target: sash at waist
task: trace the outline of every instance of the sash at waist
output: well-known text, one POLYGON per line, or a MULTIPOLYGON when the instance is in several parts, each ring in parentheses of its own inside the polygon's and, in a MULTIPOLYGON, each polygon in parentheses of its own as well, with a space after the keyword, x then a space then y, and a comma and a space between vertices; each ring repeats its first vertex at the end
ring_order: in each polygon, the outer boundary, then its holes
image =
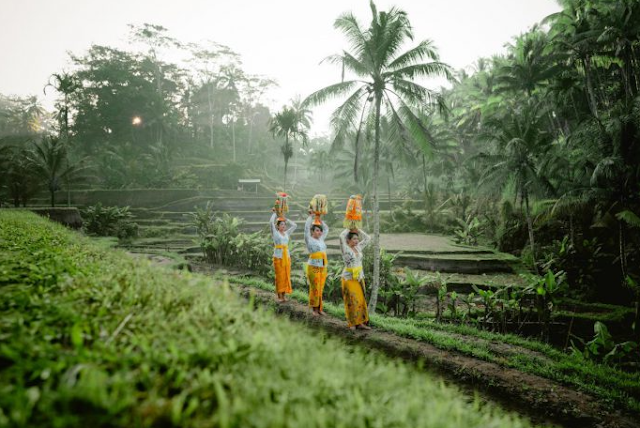
POLYGON ((363 269, 362 266, 358 266, 356 267, 351 267, 353 268, 346 267, 345 270, 346 271, 350 273, 352 277, 352 279, 359 280, 360 277, 363 269))
POLYGON ((314 252, 309 255, 308 264, 310 266, 319 267, 323 267, 327 266, 327 260, 326 253, 324 252, 314 252))
POLYGON ((276 245, 274 246, 274 250, 273 257, 276 258, 283 259, 281 258, 286 258, 285 255, 288 257, 288 245, 286 244, 279 244, 281 245, 276 245))

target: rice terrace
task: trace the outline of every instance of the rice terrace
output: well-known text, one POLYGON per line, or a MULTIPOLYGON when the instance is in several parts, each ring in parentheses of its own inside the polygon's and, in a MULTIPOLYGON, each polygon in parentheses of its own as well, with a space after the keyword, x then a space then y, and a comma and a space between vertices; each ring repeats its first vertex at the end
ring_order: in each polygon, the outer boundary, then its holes
POLYGON ((0 427, 620 427, 640 427, 640 0, 414 1, 327 1, 323 6, 289 0, 221 2, 114 2, 108 8, 73 0, 68 12, 48 3, 8 5, 0 50, 7 64, 0 72, 0 427))

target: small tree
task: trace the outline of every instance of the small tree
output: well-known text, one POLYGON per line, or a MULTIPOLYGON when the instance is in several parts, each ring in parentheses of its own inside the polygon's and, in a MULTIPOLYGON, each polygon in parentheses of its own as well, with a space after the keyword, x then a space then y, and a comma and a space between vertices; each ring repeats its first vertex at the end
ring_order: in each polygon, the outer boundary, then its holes
POLYGON ((62 183, 69 180, 83 168, 78 164, 71 164, 68 159, 67 148, 63 141, 59 138, 52 136, 45 136, 38 142, 34 143, 33 149, 29 151, 28 156, 30 169, 45 183, 50 194, 50 203, 53 208, 55 205, 55 192, 60 189, 62 183))
POLYGON ((287 168, 289 160, 293 155, 293 147, 292 143, 296 137, 301 137, 304 146, 308 140, 307 130, 309 126, 309 121, 306 115, 306 110, 298 110, 294 107, 285 106, 282 110, 274 115, 270 121, 269 130, 275 136, 284 137, 285 141, 281 148, 284 159, 284 171, 283 190, 286 186, 286 180, 287 168))

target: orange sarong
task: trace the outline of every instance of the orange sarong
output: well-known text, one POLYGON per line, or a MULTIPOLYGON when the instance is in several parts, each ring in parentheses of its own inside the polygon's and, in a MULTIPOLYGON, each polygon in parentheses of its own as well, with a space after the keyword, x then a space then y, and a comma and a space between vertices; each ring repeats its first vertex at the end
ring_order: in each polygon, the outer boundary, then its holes
POLYGON ((352 275, 352 279, 348 280, 343 277, 341 282, 342 286, 342 293, 344 302, 346 319, 349 327, 360 325, 369 321, 368 311, 364 293, 364 280, 358 281, 359 274, 363 267, 358 267, 356 268, 346 268, 352 275))
POLYGON ((327 276, 328 264, 326 252, 316 252, 309 255, 309 259, 316 260, 322 260, 322 267, 313 265, 310 263, 306 264, 305 271, 309 287, 309 306, 314 307, 312 308, 318 307, 321 312, 323 308, 323 291, 327 276))
POLYGON ((276 245, 275 248, 282 250, 282 258, 273 257, 273 262, 275 273, 275 283, 276 293, 285 293, 290 294, 292 293, 291 278, 291 261, 288 250, 288 245, 276 245))

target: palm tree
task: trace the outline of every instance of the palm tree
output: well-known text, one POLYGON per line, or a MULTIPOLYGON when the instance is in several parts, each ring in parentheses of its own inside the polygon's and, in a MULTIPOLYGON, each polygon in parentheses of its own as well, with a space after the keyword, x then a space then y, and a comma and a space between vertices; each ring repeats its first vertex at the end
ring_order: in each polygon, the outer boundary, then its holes
POLYGON ((554 54, 547 34, 534 27, 530 32, 517 37, 515 45, 510 47, 510 54, 506 61, 498 71, 497 80, 499 90, 518 92, 525 92, 527 96, 531 97, 537 88, 541 88, 548 83, 550 79, 558 73, 559 68, 556 64, 559 54, 554 54))
POLYGON ((43 90, 46 96, 46 91, 47 87, 51 87, 63 95, 63 100, 55 105, 58 109, 58 120, 60 124, 60 133, 67 141, 69 138, 69 122, 70 96, 82 86, 74 74, 64 72, 62 73, 55 73, 51 75, 49 83, 45 86, 43 90))
POLYGON ((70 164, 68 160, 66 146, 62 140, 56 137, 48 136, 43 138, 39 143, 34 143, 34 147, 28 155, 29 163, 32 171, 45 182, 49 191, 51 206, 55 207, 55 192, 60 189, 62 183, 68 180, 82 169, 78 164, 70 164))
POLYGON ((345 135, 350 128, 356 128, 356 160, 359 155, 359 144, 360 132, 366 119, 371 117, 374 127, 373 199, 374 223, 374 275, 369 308, 371 312, 375 312, 379 283, 380 260, 379 231, 379 208, 377 188, 380 158, 380 119, 383 114, 388 115, 399 129, 399 134, 427 148, 428 144, 421 122, 414 112, 413 107, 432 102, 436 97, 436 93, 413 81, 414 78, 437 76, 452 78, 450 68, 438 60, 438 54, 431 41, 426 40, 405 52, 400 50, 405 41, 413 40, 413 31, 406 13, 394 7, 387 12, 379 12, 371 1, 372 20, 368 28, 363 27, 352 13, 343 14, 335 22, 334 27, 343 32, 351 43, 351 51, 329 57, 329 61, 356 75, 355 79, 340 82, 322 89, 310 95, 304 102, 309 106, 321 104, 329 99, 348 95, 346 101, 333 113, 332 122, 337 137, 345 135), (431 62, 419 63, 426 59, 431 62))
POLYGON ((624 84, 625 100, 626 104, 631 104, 638 94, 640 73, 638 69, 639 63, 637 49, 638 34, 640 34, 640 6, 637 1, 627 0, 600 6, 607 11, 602 14, 605 18, 598 29, 601 33, 598 39, 609 47, 609 52, 615 52, 617 59, 621 59, 620 73, 624 84))
POLYGON ((286 188, 286 182, 287 168, 289 160, 293 155, 293 147, 292 142, 298 137, 302 139, 303 145, 306 145, 308 140, 307 130, 309 122, 305 115, 293 107, 284 106, 282 110, 274 115, 270 121, 269 130, 274 136, 284 137, 285 141, 281 148, 284 159, 284 172, 283 189, 286 188))
POLYGON ((220 74, 217 80, 217 87, 220 92, 221 97, 225 102, 226 106, 226 110, 223 116, 223 121, 227 126, 231 126, 232 139, 233 161, 235 163, 237 158, 236 151, 236 145, 235 126, 241 107, 241 100, 238 86, 246 82, 247 79, 242 70, 236 64, 224 66, 220 69, 220 74))
POLYGON ((559 51, 565 50, 580 69, 584 70, 585 86, 591 112, 594 118, 599 118, 598 103, 594 86, 594 57, 600 56, 601 46, 598 42, 599 32, 592 27, 593 17, 597 13, 596 2, 591 0, 584 1, 580 0, 561 0, 563 11, 550 15, 544 19, 543 23, 551 23, 550 37, 559 51))
POLYGON ((529 240, 535 267, 535 245, 533 223, 531 212, 531 198, 537 193, 541 193, 551 188, 551 184, 540 174, 540 157, 549 148, 551 137, 546 131, 546 120, 545 112, 532 100, 528 100, 523 103, 506 110, 506 114, 502 117, 487 121, 487 129, 485 138, 496 143, 496 152, 491 155, 481 155, 484 159, 489 161, 488 167, 485 171, 481 180, 481 184, 493 184, 495 190, 501 191, 503 186, 510 182, 515 182, 515 197, 519 199, 524 206, 529 236, 529 240))

